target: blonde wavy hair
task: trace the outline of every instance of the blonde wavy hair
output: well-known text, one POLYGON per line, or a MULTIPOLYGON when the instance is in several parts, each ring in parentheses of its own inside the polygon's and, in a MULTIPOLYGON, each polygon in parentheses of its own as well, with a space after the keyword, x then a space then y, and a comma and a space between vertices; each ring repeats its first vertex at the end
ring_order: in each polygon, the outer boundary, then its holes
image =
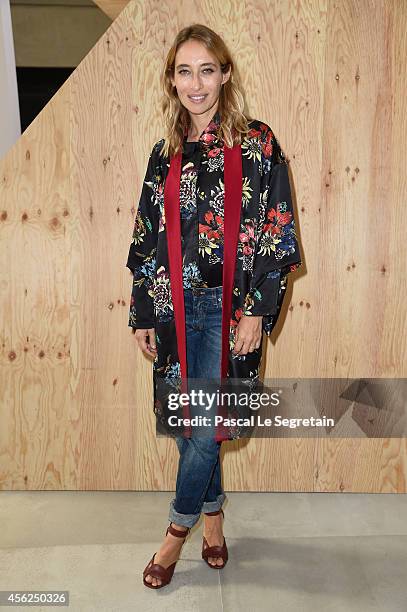
POLYGON ((229 79, 222 85, 219 96, 218 109, 221 119, 218 131, 218 135, 228 147, 241 143, 243 135, 247 134, 249 130, 248 123, 252 119, 244 114, 244 99, 239 78, 235 71, 235 65, 228 49, 222 38, 215 32, 203 24, 194 24, 184 28, 178 32, 172 45, 168 52, 161 76, 163 95, 161 102, 161 110, 163 118, 165 142, 159 153, 164 156, 175 155, 182 147, 185 128, 190 128, 190 118, 188 110, 181 104, 175 88, 170 81, 175 75, 175 59, 178 48, 187 40, 194 39, 203 43, 211 54, 218 60, 223 73, 227 73, 230 65, 231 71, 229 79))

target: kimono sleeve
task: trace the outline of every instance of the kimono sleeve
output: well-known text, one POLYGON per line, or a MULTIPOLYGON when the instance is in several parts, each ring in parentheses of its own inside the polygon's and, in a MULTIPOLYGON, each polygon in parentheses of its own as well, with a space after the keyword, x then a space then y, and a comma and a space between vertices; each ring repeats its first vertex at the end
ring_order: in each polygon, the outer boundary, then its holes
POLYGON ((259 207, 259 216, 252 278, 249 292, 246 296, 243 311, 244 315, 263 316, 263 329, 269 336, 277 321, 283 301, 287 285, 287 275, 298 268, 301 264, 301 258, 296 233, 296 229, 290 188, 287 161, 275 136, 270 130, 271 137, 269 141, 273 145, 264 149, 262 155, 262 161, 264 172, 262 179, 261 201, 259 207))
POLYGON ((137 211, 126 266, 133 273, 133 278, 128 325, 136 329, 146 329, 154 327, 154 303, 153 298, 154 278, 156 263, 156 256, 159 222, 159 208, 156 200, 157 182, 157 167, 158 155, 156 142, 150 155, 143 183, 137 211))

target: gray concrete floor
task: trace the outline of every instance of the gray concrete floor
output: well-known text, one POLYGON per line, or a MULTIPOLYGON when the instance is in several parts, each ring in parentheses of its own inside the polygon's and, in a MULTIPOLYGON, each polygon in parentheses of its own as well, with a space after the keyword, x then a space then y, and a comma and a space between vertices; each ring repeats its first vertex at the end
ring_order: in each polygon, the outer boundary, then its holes
MULTIPOLYGON (((168 505, 174 494, 170 492, 40 492, 0 492, 0 589, 69 590, 71 612, 112 611, 194 611, 211 612, 246 611, 307 612, 319 608, 327 612, 407 612, 407 496, 391 494, 279 493, 226 493, 224 530, 229 550, 229 560, 225 569, 218 572, 207 567, 200 557, 202 526, 202 517, 184 544, 171 584, 155 592, 142 584, 142 571, 161 541, 168 523, 168 505)), ((31 609, 47 611, 54 608, 36 607, 31 609)))

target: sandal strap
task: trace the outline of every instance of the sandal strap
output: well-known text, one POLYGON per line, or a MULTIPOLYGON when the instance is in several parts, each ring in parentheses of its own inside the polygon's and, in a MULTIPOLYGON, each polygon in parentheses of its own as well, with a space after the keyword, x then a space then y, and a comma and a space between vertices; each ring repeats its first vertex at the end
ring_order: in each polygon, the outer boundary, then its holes
MULTIPOLYGON (((227 550, 225 538, 222 546, 216 545, 212 546, 208 546, 202 550, 202 554, 204 558, 213 557, 222 557, 224 561, 227 559, 227 550)), ((208 544, 207 540, 203 537, 204 542, 206 545, 208 544)))
POLYGON ((170 524, 167 529, 166 536, 168 532, 172 534, 174 536, 181 537, 185 538, 189 532, 190 531, 190 527, 185 530, 179 530, 173 527, 171 523, 170 524))
POLYGON ((151 575, 153 577, 158 578, 164 583, 168 583, 171 578, 170 572, 167 572, 169 568, 165 568, 159 564, 153 564, 145 569, 143 573, 144 579, 147 575, 151 575))
POLYGON ((166 583, 170 582, 172 575, 174 571, 172 566, 175 565, 174 563, 167 567, 162 566, 158 563, 153 563, 154 559, 156 553, 155 552, 149 563, 145 569, 143 573, 143 579, 148 575, 152 576, 155 578, 160 578, 163 587, 165 582, 166 583))
POLYGON ((220 514, 221 512, 224 517, 224 513, 222 508, 219 509, 219 510, 211 512, 208 512, 204 513, 205 515, 210 516, 214 516, 220 514))

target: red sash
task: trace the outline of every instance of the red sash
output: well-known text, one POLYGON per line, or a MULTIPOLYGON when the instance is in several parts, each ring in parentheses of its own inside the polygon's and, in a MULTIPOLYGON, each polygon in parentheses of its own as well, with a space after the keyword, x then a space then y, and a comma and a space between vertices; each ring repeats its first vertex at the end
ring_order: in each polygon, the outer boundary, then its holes
MULTIPOLYGON (((241 145, 236 145, 231 148, 224 145, 224 235, 222 315, 221 378, 227 378, 229 355, 229 341, 230 323, 238 238, 242 200, 242 168, 241 145)), ((178 353, 181 370, 181 393, 187 393, 187 366, 186 333, 182 265, 180 206, 180 186, 182 155, 180 150, 175 156, 171 156, 169 172, 165 182, 164 200, 165 223, 167 239, 171 290, 176 330, 178 353)), ((219 423, 216 429, 216 441, 228 439, 226 431, 219 423)), ((183 405, 183 418, 190 418, 189 405, 183 405)), ((191 437, 191 426, 184 426, 184 437, 191 437)))

